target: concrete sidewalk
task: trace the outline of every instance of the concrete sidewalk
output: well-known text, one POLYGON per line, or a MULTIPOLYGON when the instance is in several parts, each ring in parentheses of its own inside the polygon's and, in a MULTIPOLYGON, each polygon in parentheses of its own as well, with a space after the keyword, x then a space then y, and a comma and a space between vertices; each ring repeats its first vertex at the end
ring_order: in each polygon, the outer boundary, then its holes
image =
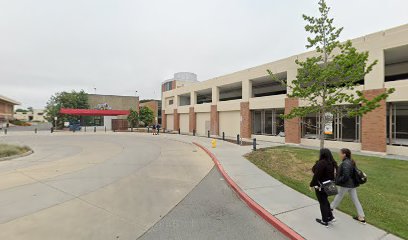
POLYGON ((314 218, 321 218, 318 202, 294 190, 278 181, 261 170, 243 157, 243 155, 251 151, 251 146, 240 146, 231 143, 217 140, 217 148, 211 148, 211 139, 207 138, 187 136, 185 135, 167 135, 166 133, 165 137, 184 142, 197 142, 210 150, 218 159, 227 173, 246 194, 279 220, 295 231, 306 239, 330 239, 334 240, 339 239, 373 240, 378 239, 384 240, 401 239, 369 224, 365 225, 358 223, 349 216, 339 211, 335 211, 337 222, 331 225, 327 228, 316 223, 314 218))

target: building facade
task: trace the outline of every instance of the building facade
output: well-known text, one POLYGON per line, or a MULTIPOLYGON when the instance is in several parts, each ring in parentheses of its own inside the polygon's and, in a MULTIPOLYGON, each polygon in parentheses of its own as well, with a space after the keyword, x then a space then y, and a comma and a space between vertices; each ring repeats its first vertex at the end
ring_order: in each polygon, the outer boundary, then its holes
MULTIPOLYGON (((106 95, 98 94, 88 94, 88 103, 90 109, 109 110, 128 110, 132 109, 138 111, 139 109, 139 97, 135 96, 106 95)), ((81 118, 81 125, 90 125, 98 127, 105 127, 109 130, 111 129, 112 119, 126 119, 126 115, 122 115, 118 116, 94 116, 88 119, 90 122, 86 124, 85 118, 81 118)))
MULTIPOLYGON (((305 105, 305 103, 296 99, 287 98, 288 89, 278 83, 272 81, 267 73, 268 69, 275 73, 278 78, 287 80, 289 84, 296 78, 297 70, 296 59, 303 60, 308 57, 314 56, 317 52, 311 51, 280 60, 201 82, 197 82, 180 87, 175 87, 168 90, 162 86, 162 126, 170 131, 179 131, 190 134, 194 131, 199 135, 207 135, 208 130, 213 135, 235 137, 239 134, 246 139, 255 138, 268 141, 309 146, 319 146, 318 130, 308 127, 313 124, 319 126, 318 116, 311 115, 301 119, 282 120, 279 115, 283 113, 288 113, 293 107, 305 105)), ((333 132, 326 143, 328 147, 347 147, 353 150, 403 155, 408 156, 408 24, 394 28, 360 37, 352 40, 354 46, 361 51, 368 51, 370 61, 378 60, 377 64, 358 87, 368 99, 383 92, 388 88, 396 88, 395 92, 375 110, 361 117, 349 118, 339 114, 332 117, 332 124, 333 132)))
POLYGON ((14 106, 16 105, 20 105, 20 103, 14 100, 1 95, 0 96, 0 127, 3 127, 3 125, 8 123, 8 122, 14 118, 14 106))
POLYGON ((14 112, 14 118, 18 120, 24 121, 41 122, 46 122, 45 117, 45 110, 43 109, 34 109, 31 111, 25 111, 27 112, 18 111, 14 112))

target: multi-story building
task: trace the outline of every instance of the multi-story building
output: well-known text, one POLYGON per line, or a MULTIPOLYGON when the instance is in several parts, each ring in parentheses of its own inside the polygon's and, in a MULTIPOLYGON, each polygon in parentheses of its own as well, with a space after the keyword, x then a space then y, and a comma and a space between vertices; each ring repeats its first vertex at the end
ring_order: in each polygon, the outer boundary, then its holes
POLYGON ((14 100, 1 95, 0 96, 0 127, 9 122, 9 120, 11 120, 13 119, 14 109, 14 105, 20 105, 20 103, 14 100))
MULTIPOLYGON (((190 134, 194 131, 199 135, 207 135, 207 130, 213 135, 224 135, 228 137, 236 137, 238 133, 244 139, 256 138, 262 140, 310 146, 319 146, 318 131, 314 128, 309 128, 307 123, 319 125, 318 117, 312 114, 303 119, 282 120, 278 115, 290 111, 292 107, 300 106, 304 103, 296 99, 287 98, 287 88, 270 79, 267 72, 268 69, 275 73, 277 77, 287 80, 289 84, 296 78, 297 70, 296 59, 303 59, 316 55, 316 51, 311 51, 216 78, 179 87, 174 87, 162 93, 162 126, 170 131, 179 131, 190 134)), ((378 60, 377 64, 358 88, 369 98, 390 88, 397 89, 387 100, 382 102, 380 107, 362 117, 348 118, 344 116, 336 115, 333 119, 333 133, 327 143, 327 147, 347 147, 354 150, 404 155, 408 155, 408 24, 394 28, 360 37, 352 40, 354 46, 361 51, 368 51, 370 61, 378 60)))

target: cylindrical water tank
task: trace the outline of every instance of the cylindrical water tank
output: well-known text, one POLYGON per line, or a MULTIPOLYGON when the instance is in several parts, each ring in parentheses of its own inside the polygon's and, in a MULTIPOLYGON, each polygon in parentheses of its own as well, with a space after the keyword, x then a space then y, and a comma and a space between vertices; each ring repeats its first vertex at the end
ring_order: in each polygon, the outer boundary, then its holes
POLYGON ((187 81, 193 81, 191 82, 197 81, 197 75, 195 73, 187 72, 179 72, 174 74, 174 80, 187 81))

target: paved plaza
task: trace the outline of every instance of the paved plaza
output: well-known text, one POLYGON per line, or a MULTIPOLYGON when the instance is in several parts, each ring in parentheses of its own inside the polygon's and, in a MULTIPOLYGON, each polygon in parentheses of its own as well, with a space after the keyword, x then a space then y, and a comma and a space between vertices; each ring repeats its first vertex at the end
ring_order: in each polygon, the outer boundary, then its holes
POLYGON ((272 236, 276 239, 283 239, 282 235, 245 205, 230 189, 213 167, 213 162, 201 149, 190 143, 164 137, 133 133, 51 133, 43 131, 36 134, 29 132, 16 132, 0 136, 0 143, 13 143, 30 146, 35 152, 26 157, 0 162, 0 239, 137 239, 150 229, 142 239, 192 239, 193 230, 198 232, 195 239, 207 239, 207 233, 228 231, 220 235, 213 234, 211 239, 225 239, 227 233, 235 239, 268 239, 272 236), (189 223, 192 227, 188 227, 183 223, 189 223))

